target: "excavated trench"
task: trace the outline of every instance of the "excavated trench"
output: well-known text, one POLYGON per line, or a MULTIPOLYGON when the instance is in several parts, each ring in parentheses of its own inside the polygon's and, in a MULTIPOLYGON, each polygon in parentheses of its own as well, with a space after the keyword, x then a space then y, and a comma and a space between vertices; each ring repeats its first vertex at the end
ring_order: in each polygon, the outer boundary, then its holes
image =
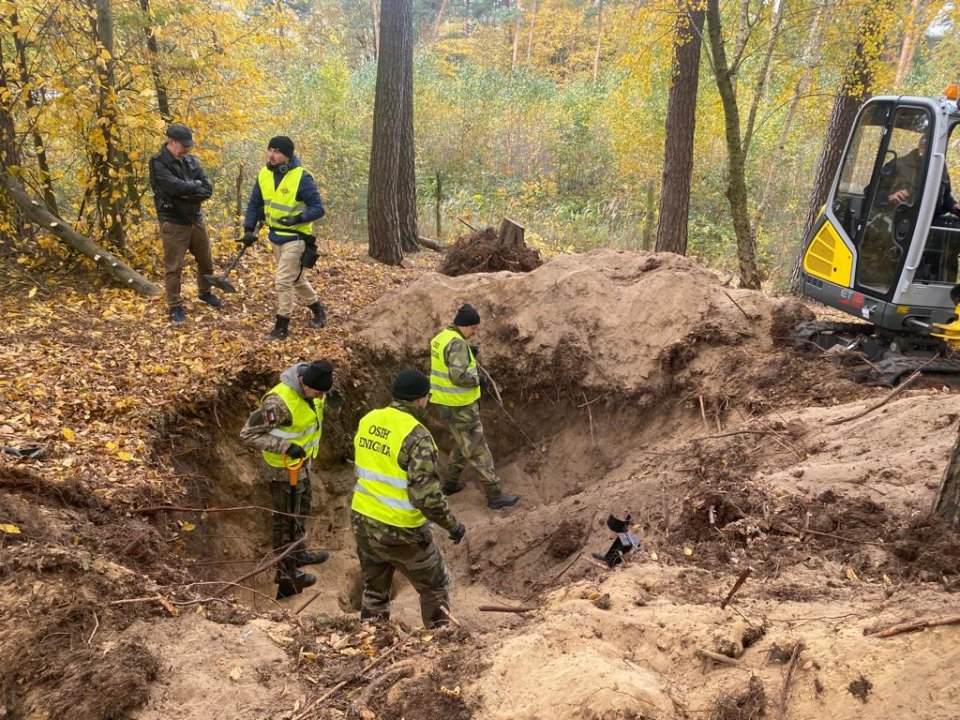
MULTIPOLYGON (((479 604, 521 601, 550 586, 550 579, 583 549, 604 550, 588 546, 591 534, 609 536, 595 510, 613 476, 630 474, 622 467, 625 449, 652 442, 673 416, 697 420, 687 409, 638 412, 629 406, 614 407, 603 399, 506 386, 503 407, 490 397, 482 401, 482 419, 504 488, 521 496, 518 506, 498 512, 488 510, 474 469, 464 471, 467 490, 449 499, 452 510, 468 529, 466 542, 454 547, 440 530, 435 533, 454 578, 454 606, 462 617, 481 624, 501 622, 505 619, 475 614, 479 604)), ((260 476, 260 455, 242 446, 238 438, 241 426, 273 379, 250 375, 236 391, 221 395, 217 405, 205 406, 179 429, 182 448, 175 456, 178 474, 185 479, 188 495, 187 506, 217 508, 222 511, 176 514, 186 564, 197 581, 234 581, 250 590, 231 585, 231 594, 255 610, 271 610, 274 587, 270 570, 242 580, 270 552, 271 502, 266 482, 260 476)), ((360 577, 348 518, 354 480, 350 460, 353 428, 364 411, 389 401, 385 390, 399 365, 391 362, 390 369, 353 367, 349 372, 377 391, 361 396, 344 375, 339 376, 346 393, 343 412, 325 417, 325 433, 312 481, 313 495, 308 547, 331 551, 327 563, 308 569, 318 576, 318 584, 283 604, 295 608, 310 599, 308 614, 351 615, 359 611, 360 577)), ((418 623, 416 594, 399 575, 395 585, 395 604, 403 620, 418 623)), ((429 411, 425 419, 441 449, 441 473, 445 466, 451 440, 429 411)))

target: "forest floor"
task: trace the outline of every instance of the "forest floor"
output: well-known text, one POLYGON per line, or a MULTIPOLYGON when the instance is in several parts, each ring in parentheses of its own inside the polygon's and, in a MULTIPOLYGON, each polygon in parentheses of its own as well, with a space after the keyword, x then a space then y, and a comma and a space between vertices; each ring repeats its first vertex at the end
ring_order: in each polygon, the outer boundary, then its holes
MULTIPOLYGON (((928 383, 889 397, 889 389, 861 386, 820 357, 799 355, 785 341, 791 327, 812 311, 794 299, 725 287, 714 274, 677 255, 603 251, 555 257, 530 274, 496 273, 452 278, 435 273, 439 255, 420 253, 403 268, 386 268, 365 257, 361 246, 329 244, 312 278, 328 311, 329 328, 309 331, 307 310, 292 320, 295 337, 281 345, 262 340, 273 315, 268 253, 255 253, 236 275, 238 290, 219 312, 192 302, 185 327, 169 327, 162 299, 147 300, 38 265, 3 262, 9 290, 0 300, 0 444, 41 449, 35 459, 0 452, 0 718, 60 719, 367 718, 422 720, 762 718, 955 718, 960 689, 952 677, 960 655, 960 625, 946 625, 884 638, 872 631, 901 622, 960 614, 960 537, 928 515, 960 418, 957 390, 928 383), (358 419, 369 407, 386 403, 391 375, 408 364, 426 368, 428 339, 468 300, 481 311, 481 359, 497 382, 504 403, 483 399, 483 420, 505 489, 522 496, 519 506, 498 512, 487 511, 475 477, 449 503, 468 531, 460 546, 437 534, 452 574, 455 626, 427 632, 420 625, 415 591, 398 582, 391 625, 358 623, 359 570, 348 525, 351 438, 358 419), (343 411, 325 421, 309 544, 332 551, 313 588, 285 601, 273 601, 272 572, 244 578, 269 551, 269 493, 255 478, 259 459, 236 441, 240 426, 284 366, 321 357, 332 358, 345 400, 343 411), (613 570, 592 559, 615 539, 605 519, 629 514, 642 546, 613 570), (482 612, 489 605, 529 606, 525 613, 482 612), (720 603, 744 574, 747 579, 724 608, 720 603)), ((434 427, 442 451, 450 439, 434 427)))

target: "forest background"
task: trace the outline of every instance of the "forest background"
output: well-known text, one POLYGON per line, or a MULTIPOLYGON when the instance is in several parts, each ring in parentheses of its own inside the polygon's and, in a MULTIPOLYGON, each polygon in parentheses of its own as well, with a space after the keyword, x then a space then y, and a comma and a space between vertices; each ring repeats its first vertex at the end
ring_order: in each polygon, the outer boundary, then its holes
MULTIPOLYGON (((147 177, 147 159, 160 148, 166 123, 179 120, 194 129, 198 155, 217 189, 206 206, 212 238, 229 243, 239 237, 239 218, 271 135, 291 135, 304 162, 316 174, 329 213, 318 229, 325 237, 366 242, 367 192, 379 37, 377 0, 296 0, 292 2, 167 0, 0 0, 0 164, 60 217, 152 277, 159 277, 160 252, 147 177)), ((546 251, 653 248, 664 163, 665 122, 679 15, 686 0, 414 0, 414 102, 419 233, 446 242, 467 229, 457 219, 479 226, 510 216, 527 227, 527 239, 546 251)), ((747 189, 761 273, 774 287, 785 287, 803 232, 804 218, 832 110, 856 45, 864 45, 864 19, 881 7, 883 32, 872 34, 872 88, 881 93, 936 95, 958 78, 960 8, 941 0, 780 0, 719 3, 725 39, 740 59, 733 80, 743 123, 752 129, 746 156, 747 189)), ((705 39, 697 99, 687 254, 734 276, 737 266, 736 240, 726 196, 728 172, 724 112, 705 39)), ((66 247, 31 228, 10 199, 0 195, 0 247, 23 264, 68 260, 66 247)))

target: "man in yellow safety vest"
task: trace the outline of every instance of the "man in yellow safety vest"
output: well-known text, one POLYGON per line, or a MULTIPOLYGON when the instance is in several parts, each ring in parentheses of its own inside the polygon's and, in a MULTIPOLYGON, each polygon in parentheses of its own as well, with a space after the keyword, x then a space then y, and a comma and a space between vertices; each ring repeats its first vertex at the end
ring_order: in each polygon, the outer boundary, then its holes
POLYGON ((275 136, 268 142, 267 164, 261 169, 247 204, 242 242, 247 248, 257 240, 256 228, 261 221, 266 223, 276 262, 275 286, 277 297, 277 308, 274 328, 265 336, 270 340, 283 340, 288 337, 290 319, 296 299, 309 308, 312 314, 310 327, 323 328, 326 321, 326 312, 303 271, 316 262, 316 242, 312 232, 313 222, 324 216, 325 211, 317 185, 311 173, 305 169, 294 152, 294 143, 288 136, 275 136), (304 260, 311 252, 312 262, 304 260))
POLYGON ((425 408, 430 390, 430 380, 420 371, 412 368, 401 371, 392 385, 393 400, 389 406, 371 411, 361 419, 354 441, 356 483, 352 500, 351 524, 356 541, 363 582, 361 619, 389 618, 392 580, 396 569, 405 574, 419 594, 422 620, 426 628, 448 623, 450 578, 442 555, 433 540, 429 527, 431 522, 446 530, 455 545, 464 538, 465 528, 452 514, 440 489, 437 467, 437 449, 432 437, 417 417, 425 408))

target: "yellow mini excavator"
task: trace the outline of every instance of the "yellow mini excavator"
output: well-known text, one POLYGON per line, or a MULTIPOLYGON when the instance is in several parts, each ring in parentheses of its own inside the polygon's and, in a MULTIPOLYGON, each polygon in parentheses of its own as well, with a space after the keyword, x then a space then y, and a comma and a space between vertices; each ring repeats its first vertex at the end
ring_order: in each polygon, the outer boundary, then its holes
POLYGON ((858 318, 860 322, 830 323, 805 323, 795 329, 794 340, 798 347, 842 345, 863 352, 872 369, 871 381, 895 384, 915 369, 960 380, 960 306, 957 259, 960 254, 960 205, 951 193, 950 170, 960 180, 960 129, 960 110, 957 103, 958 86, 950 85, 942 98, 879 96, 867 101, 858 113, 826 203, 805 244, 801 277, 803 294, 858 318))

